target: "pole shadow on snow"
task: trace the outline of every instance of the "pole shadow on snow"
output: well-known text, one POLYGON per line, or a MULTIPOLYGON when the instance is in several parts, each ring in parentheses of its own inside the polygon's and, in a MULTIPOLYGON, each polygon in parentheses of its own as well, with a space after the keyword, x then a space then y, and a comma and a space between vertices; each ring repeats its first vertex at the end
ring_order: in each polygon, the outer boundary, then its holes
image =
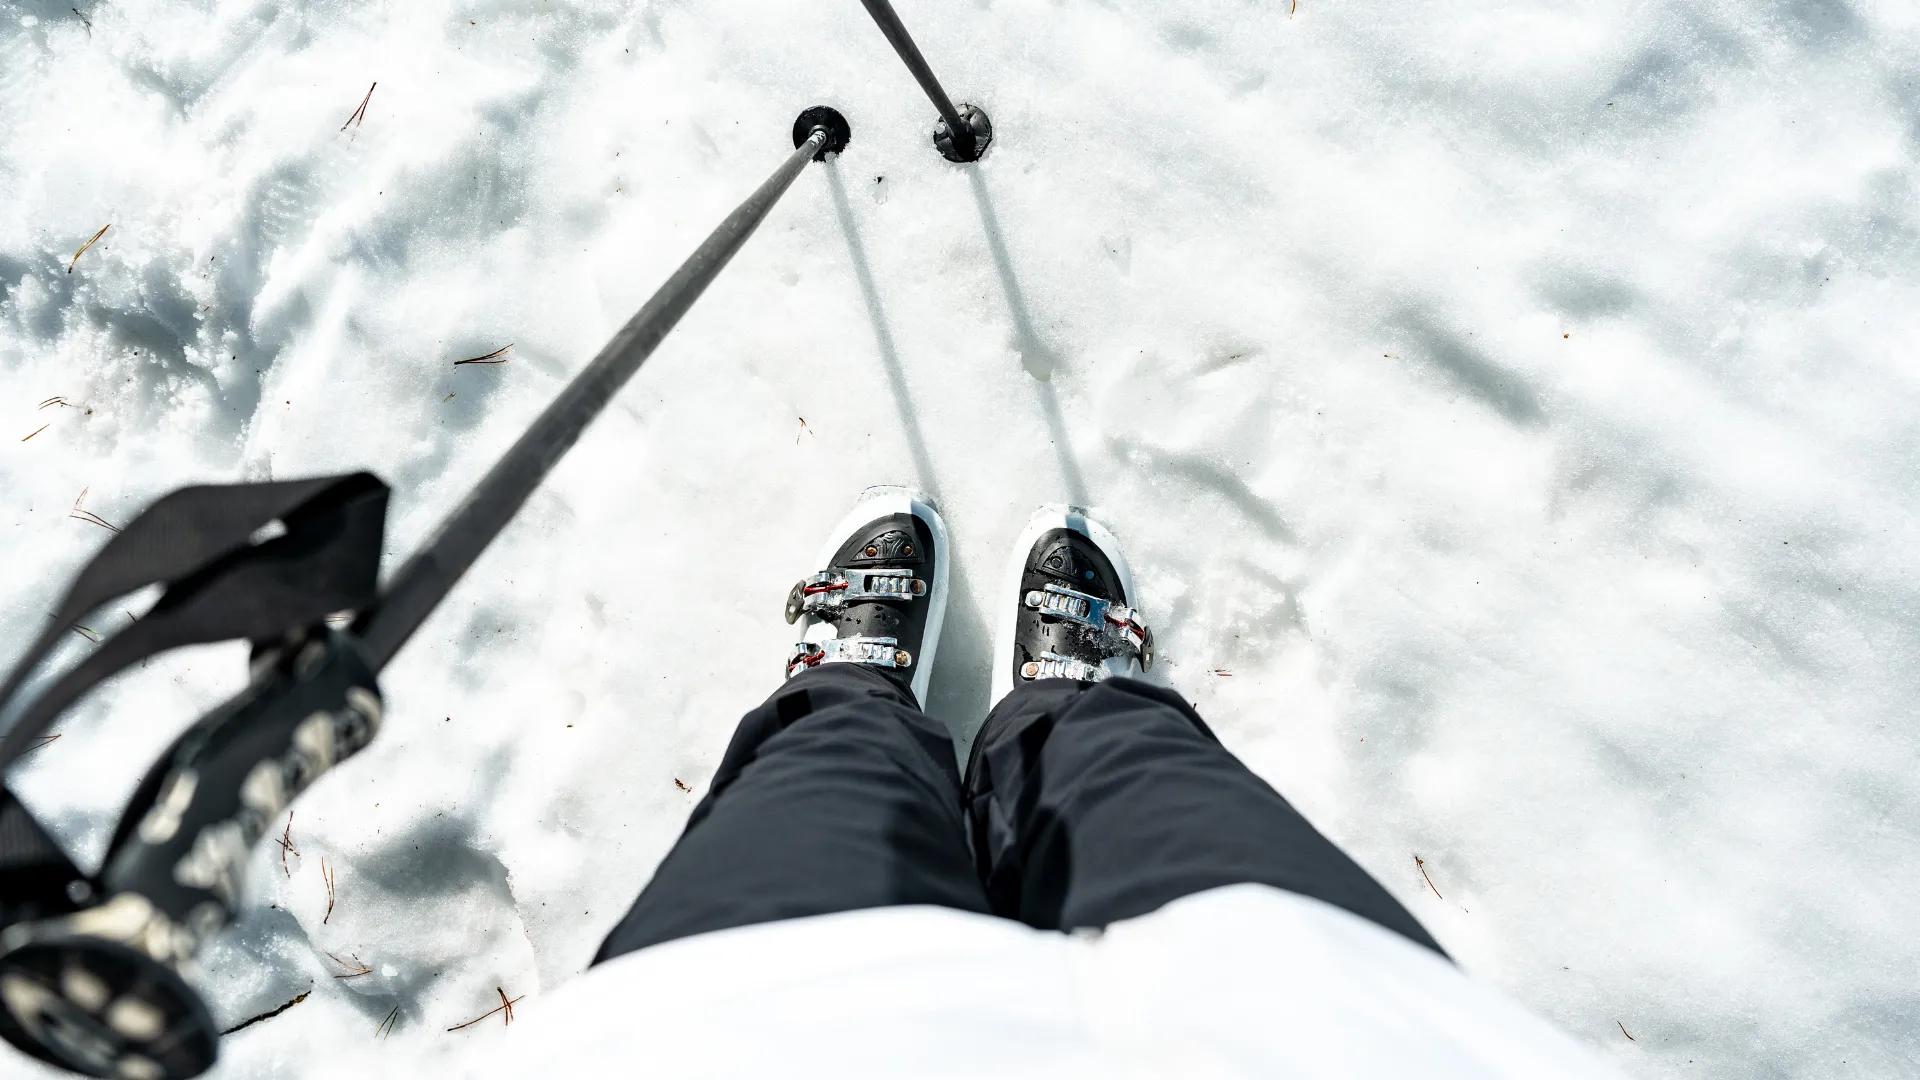
POLYGON ((1084 506, 1089 502, 1085 481, 1072 452, 1063 417, 1051 380, 1059 359, 1039 338, 1033 327, 1032 320, 1005 244, 1004 236, 979 169, 975 167, 966 170, 981 220, 985 237, 1006 299, 1015 334, 1015 345, 1021 356, 1023 365, 1033 378, 1069 500, 1076 505, 1084 506))
MULTIPOLYGON (((947 727, 956 740, 956 752, 962 755, 984 718, 987 707, 989 653, 988 631, 965 568, 957 558, 950 558, 948 609, 938 647, 936 666, 930 682, 924 711, 947 727)), ((835 157, 826 159, 824 170, 855 274, 872 327, 883 370, 906 437, 918 488, 938 501, 941 492, 904 375, 904 371, 835 157)))
POLYGON ((1481 403, 1517 428, 1540 428, 1546 426, 1547 414, 1536 391, 1523 377, 1489 355, 1486 351, 1420 308, 1408 306, 1386 320, 1389 330, 1410 343, 1412 359, 1423 362, 1462 395, 1481 403))
MULTIPOLYGON (((500 943, 522 933, 506 917, 519 911, 504 862, 483 846, 470 819, 434 817, 364 849, 331 851, 334 869, 349 871, 341 880, 340 906, 316 926, 277 906, 245 905, 234 925, 213 944, 222 962, 205 964, 202 987, 223 1029, 282 1005, 303 991, 317 991, 319 999, 354 1009, 367 1027, 433 1031, 447 1018, 433 1013, 429 1006, 442 978, 469 977, 477 990, 503 980, 511 985, 518 971, 497 971, 472 962, 470 954, 498 954, 500 943), (486 918, 463 933, 441 934, 434 915, 449 909, 484 912, 486 918), (368 974, 354 975, 333 957, 371 966, 368 974)), ((296 863, 291 881, 310 891, 317 885, 321 848, 315 844, 296 863)), ((483 774, 495 778, 506 775, 500 755, 494 755, 483 774)), ((476 792, 476 805, 492 804, 496 782, 476 792)))
POLYGON ((937 497, 931 461, 906 382, 892 332, 879 299, 877 289, 854 218, 836 156, 826 160, 825 169, 836 212, 846 239, 855 274, 874 332, 879 353, 894 403, 898 412, 921 489, 937 497))

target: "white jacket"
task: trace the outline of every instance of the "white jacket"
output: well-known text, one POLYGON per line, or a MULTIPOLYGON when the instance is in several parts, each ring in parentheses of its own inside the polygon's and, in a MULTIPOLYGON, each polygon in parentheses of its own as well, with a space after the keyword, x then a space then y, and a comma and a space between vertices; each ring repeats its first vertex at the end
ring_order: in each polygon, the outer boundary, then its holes
POLYGON ((1240 885, 1197 894, 1094 935, 1037 931, 1013 922, 934 907, 885 908, 800 919, 702 935, 642 950, 598 966, 526 1009, 507 1038, 469 1066, 470 1075, 663 1078, 948 1077, 984 1080, 1140 1077, 1377 1078, 1399 1080, 1618 1078, 1568 1037, 1430 952, 1341 909, 1266 886, 1240 885))

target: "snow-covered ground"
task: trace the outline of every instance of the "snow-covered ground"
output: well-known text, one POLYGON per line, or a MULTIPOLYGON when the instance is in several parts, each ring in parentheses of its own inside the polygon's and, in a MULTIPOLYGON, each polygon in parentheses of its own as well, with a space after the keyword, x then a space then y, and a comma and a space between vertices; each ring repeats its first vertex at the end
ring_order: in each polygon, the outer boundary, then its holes
MULTIPOLYGON (((780 604, 826 527, 868 483, 914 481, 938 496, 959 548, 932 709, 965 735, 985 712, 988 586, 1035 503, 1083 501, 1127 542, 1170 683, 1198 704, 1227 742, 1387 884, 1463 962, 1641 1077, 1910 1077, 1920 1064, 1920 767, 1916 469, 1920 469, 1920 6, 1909 0, 1374 1, 898 0, 903 15, 956 95, 988 106, 999 136, 980 166, 950 166, 926 142, 932 112, 858 4, 703 0, 317 2, 244 0, 0 0, 0 612, 0 657, 17 656, 104 529, 69 517, 74 501, 116 523, 176 485, 373 469, 394 485, 393 566, 716 221, 782 159, 799 108, 831 102, 855 125, 849 152, 804 174, 764 228, 388 673, 383 736, 297 804, 291 858, 263 846, 245 922, 207 958, 209 1000, 228 1024, 313 990, 303 1004, 228 1040, 217 1076, 412 1075, 500 1030, 447 1027, 575 977, 678 832, 740 713, 774 688, 789 635, 780 604), (505 365, 451 365, 512 343, 505 365)), ((132 782, 178 727, 241 683, 241 652, 228 645, 154 662, 70 717, 13 778, 83 857, 96 860, 132 782)), ((0 1076, 37 1072, 7 1051, 0 1076)))

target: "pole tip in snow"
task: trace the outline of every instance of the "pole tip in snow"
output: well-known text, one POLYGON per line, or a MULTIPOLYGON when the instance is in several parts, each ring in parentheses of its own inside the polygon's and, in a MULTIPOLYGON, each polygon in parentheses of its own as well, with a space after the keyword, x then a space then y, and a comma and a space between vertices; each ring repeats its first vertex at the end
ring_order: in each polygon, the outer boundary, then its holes
POLYGON ((944 118, 938 121, 934 129, 933 140, 936 147, 946 160, 962 163, 979 160, 984 154, 993 138, 993 129, 988 115, 977 106, 962 103, 957 110, 969 130, 961 140, 956 141, 954 133, 944 118))
POLYGON ((851 133, 849 123, 841 113, 830 107, 822 105, 806 108, 795 121, 792 134, 794 147, 798 148, 810 138, 816 129, 824 129, 827 133, 826 145, 814 156, 816 161, 824 160, 827 154, 840 152, 849 144, 851 133))

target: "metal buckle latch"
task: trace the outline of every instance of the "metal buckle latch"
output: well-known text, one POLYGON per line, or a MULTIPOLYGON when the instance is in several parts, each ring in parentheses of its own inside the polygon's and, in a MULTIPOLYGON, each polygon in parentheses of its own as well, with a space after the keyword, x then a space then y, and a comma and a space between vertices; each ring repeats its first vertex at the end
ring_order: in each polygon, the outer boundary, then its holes
POLYGON ((1132 654, 1138 656, 1144 670, 1152 664, 1152 632, 1136 609, 1049 582, 1043 588, 1028 591, 1024 598, 1025 606, 1042 614, 1073 622, 1097 630, 1110 655, 1132 654))
POLYGON ((927 583, 907 569, 879 569, 875 570, 829 570, 816 573, 796 584, 790 592, 786 603, 785 616, 788 623, 794 623, 804 614, 821 614, 843 610, 848 602, 874 600, 910 600, 927 595, 927 583))
POLYGON ((899 648, 897 638, 852 637, 816 642, 797 642, 787 662, 787 677, 790 678, 807 669, 825 663, 857 663, 886 668, 909 668, 913 662, 910 652, 899 648))

